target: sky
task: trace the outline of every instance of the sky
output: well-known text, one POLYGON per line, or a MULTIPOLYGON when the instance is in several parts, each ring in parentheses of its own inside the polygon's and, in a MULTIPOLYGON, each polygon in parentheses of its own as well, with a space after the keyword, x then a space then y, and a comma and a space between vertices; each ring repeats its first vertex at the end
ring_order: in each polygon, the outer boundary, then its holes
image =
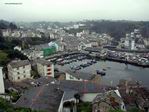
POLYGON ((0 19, 2 19, 12 21, 70 21, 91 20, 98 20, 102 19, 111 20, 127 20, 144 21, 148 21, 149 19, 149 0, 0 0, 0 19), (22 3, 17 5, 11 4, 5 4, 7 3, 22 3))

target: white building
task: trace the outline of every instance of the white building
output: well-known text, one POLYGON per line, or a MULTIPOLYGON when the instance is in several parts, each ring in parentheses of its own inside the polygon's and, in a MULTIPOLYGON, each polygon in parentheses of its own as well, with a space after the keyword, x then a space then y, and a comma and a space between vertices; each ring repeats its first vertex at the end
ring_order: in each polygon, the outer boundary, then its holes
POLYGON ((78 46, 78 50, 83 50, 88 47, 92 47, 91 43, 87 42, 89 43, 81 42, 80 42, 78 46))
POLYGON ((2 33, 3 37, 9 37, 11 33, 11 30, 9 29, 5 30, 2 30, 2 33))
POLYGON ((2 67, 0 67, 0 94, 1 94, 5 93, 4 82, 3 78, 2 67))
POLYGON ((54 65, 49 61, 42 59, 38 59, 40 60, 36 60, 37 68, 37 72, 38 70, 39 75, 44 76, 49 76, 54 77, 54 65))
POLYGON ((7 65, 8 71, 8 77, 10 81, 20 81, 24 79, 31 78, 31 65, 29 61, 27 60, 16 60, 11 62, 7 65))
POLYGON ((125 47, 129 48, 128 47, 130 46, 129 41, 130 35, 128 34, 126 34, 126 38, 124 43, 125 47))
POLYGON ((72 80, 72 81, 83 81, 83 79, 81 79, 80 77, 77 77, 77 75, 75 73, 72 72, 70 73, 70 72, 66 72, 66 80, 72 80), (75 75, 74 74, 75 74, 75 75), (76 76, 75 76, 76 75, 76 76))
POLYGON ((21 51, 21 52, 30 59, 33 60, 34 59, 41 58, 45 57, 43 55, 43 51, 41 50, 33 50, 28 49, 21 51))
POLYGON ((15 46, 14 49, 15 50, 21 51, 23 49, 19 46, 15 46))
POLYGON ((131 50, 135 50, 135 40, 131 40, 131 50))

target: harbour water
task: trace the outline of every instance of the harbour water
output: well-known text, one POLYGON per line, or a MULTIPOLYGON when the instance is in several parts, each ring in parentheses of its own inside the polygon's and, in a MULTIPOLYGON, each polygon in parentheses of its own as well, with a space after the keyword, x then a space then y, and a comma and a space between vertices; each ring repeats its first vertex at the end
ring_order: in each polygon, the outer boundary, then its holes
MULTIPOLYGON (((87 73, 96 73, 96 70, 100 70, 105 69, 106 71, 106 75, 102 77, 101 83, 110 85, 114 86, 117 85, 120 79, 125 79, 132 80, 130 79, 137 80, 144 86, 149 88, 149 68, 144 68, 135 66, 128 64, 127 65, 122 63, 115 62, 109 61, 104 61, 98 60, 100 61, 96 61, 98 62, 94 64, 85 68, 83 68, 80 70, 79 71, 87 73)), ((65 70, 72 69, 69 67, 73 66, 77 66, 90 60, 86 59, 85 60, 74 62, 73 62, 69 64, 63 65, 65 66, 58 66, 60 65, 56 66, 62 70, 65 70)))

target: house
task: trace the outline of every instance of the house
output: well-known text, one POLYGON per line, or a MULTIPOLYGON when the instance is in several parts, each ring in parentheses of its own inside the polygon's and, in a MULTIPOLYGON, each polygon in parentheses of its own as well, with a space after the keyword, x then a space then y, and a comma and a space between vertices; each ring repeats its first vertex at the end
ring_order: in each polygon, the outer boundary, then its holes
POLYGON ((39 74, 39 75, 43 76, 47 76, 54 77, 54 65, 49 61, 42 59, 38 59, 37 61, 36 59, 37 70, 39 74))
POLYGON ((10 81, 19 81, 29 78, 31 78, 31 65, 29 61, 27 60, 15 60, 11 61, 7 66, 8 70, 8 77, 10 81))
POLYGON ((25 49, 26 50, 22 50, 21 53, 22 53, 30 59, 33 60, 33 59, 42 58, 44 57, 44 55, 43 51, 37 50, 25 49))
POLYGON ((23 49, 19 46, 15 46, 14 49, 15 50, 21 51, 23 49))
POLYGON ((99 93, 95 98, 92 103, 92 112, 109 112, 110 109, 115 109, 113 110, 118 109, 120 109, 124 111, 126 111, 124 103, 122 99, 118 90, 110 90, 112 91, 108 91, 104 93, 99 93))
POLYGON ((33 110, 43 111, 50 112, 64 112, 62 111, 63 109, 63 100, 64 92, 58 88, 59 87, 53 84, 47 84, 37 87, 32 88, 26 91, 18 100, 15 105, 16 107, 20 107, 31 108, 33 110))
POLYGON ((86 40, 82 41, 78 44, 78 50, 83 50, 88 47, 92 47, 92 44, 88 41, 87 40, 85 41, 86 40))
POLYGON ((121 97, 122 97, 125 104, 127 110, 131 109, 132 108, 138 108, 144 111, 145 112, 149 112, 149 90, 146 88, 141 86, 138 81, 131 80, 127 81, 129 80, 120 80, 118 87, 119 93, 120 91, 121 97))

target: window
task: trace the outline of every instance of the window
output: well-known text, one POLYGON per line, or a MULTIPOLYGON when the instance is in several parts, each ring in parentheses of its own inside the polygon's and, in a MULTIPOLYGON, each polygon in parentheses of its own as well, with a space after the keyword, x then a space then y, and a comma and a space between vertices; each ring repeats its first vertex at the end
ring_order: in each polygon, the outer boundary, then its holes
POLYGON ((24 79, 26 77, 24 74, 24 79))
POLYGON ((47 74, 47 75, 51 75, 51 72, 50 72, 48 73, 47 74))
POLYGON ((20 78, 21 77, 18 77, 18 81, 20 78))
POLYGON ((25 73, 25 71, 22 72, 25 73))
POLYGON ((21 73, 17 72, 18 75, 21 73))
POLYGON ((51 68, 46 69, 49 71, 51 71, 51 68))

